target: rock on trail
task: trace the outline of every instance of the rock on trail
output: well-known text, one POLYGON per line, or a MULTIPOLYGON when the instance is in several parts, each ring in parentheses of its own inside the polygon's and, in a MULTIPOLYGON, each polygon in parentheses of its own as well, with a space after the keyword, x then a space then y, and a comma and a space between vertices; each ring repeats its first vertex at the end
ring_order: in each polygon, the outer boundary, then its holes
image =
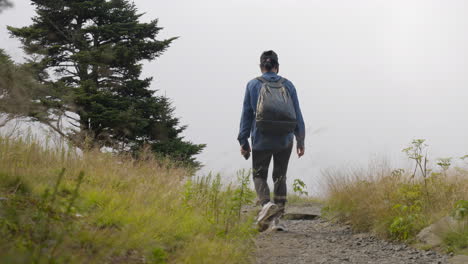
POLYGON ((412 248, 403 244, 392 243, 377 238, 367 233, 353 233, 349 226, 329 222, 319 217, 320 208, 317 204, 312 206, 288 208, 285 215, 284 223, 288 229, 288 232, 272 231, 267 231, 260 234, 256 240, 256 263, 261 264, 284 264, 288 263, 295 264, 308 263, 358 263, 399 264, 414 263, 423 264, 450 263, 447 256, 431 251, 425 251, 412 248))

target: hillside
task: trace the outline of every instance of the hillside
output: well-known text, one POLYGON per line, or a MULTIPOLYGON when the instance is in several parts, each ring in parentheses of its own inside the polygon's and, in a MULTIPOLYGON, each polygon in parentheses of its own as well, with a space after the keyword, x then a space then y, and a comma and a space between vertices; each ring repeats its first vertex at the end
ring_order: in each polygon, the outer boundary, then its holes
POLYGON ((249 179, 240 173, 241 185, 232 185, 222 188, 219 177, 189 178, 191 171, 176 166, 169 161, 156 159, 150 154, 138 161, 131 158, 92 151, 80 154, 60 148, 43 147, 32 139, 16 140, 0 137, 0 253, 0 263, 247 263, 251 261, 252 245, 251 238, 254 233, 251 217, 240 215, 240 206, 251 201, 252 195, 246 188, 249 179))

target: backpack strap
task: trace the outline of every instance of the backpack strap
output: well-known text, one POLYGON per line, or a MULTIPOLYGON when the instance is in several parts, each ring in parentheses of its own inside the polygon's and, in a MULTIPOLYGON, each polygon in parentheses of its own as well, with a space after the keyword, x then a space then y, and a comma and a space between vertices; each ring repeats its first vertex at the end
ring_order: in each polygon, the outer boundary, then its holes
POLYGON ((283 86, 284 84, 287 80, 286 78, 281 77, 278 81, 274 82, 271 82, 261 76, 260 76, 256 78, 255 79, 259 81, 263 84, 268 83, 268 84, 272 84, 275 87, 279 86, 283 86))
POLYGON ((283 78, 278 79, 280 80, 274 81, 269 81, 262 77, 258 77, 257 80, 258 80, 264 85, 268 86, 269 88, 278 89, 284 86, 284 83, 285 79, 283 78))
POLYGON ((282 77, 277 81, 273 81, 273 82, 267 80, 261 76, 254 78, 258 80, 262 83, 277 83, 282 85, 283 84, 288 80, 282 77))

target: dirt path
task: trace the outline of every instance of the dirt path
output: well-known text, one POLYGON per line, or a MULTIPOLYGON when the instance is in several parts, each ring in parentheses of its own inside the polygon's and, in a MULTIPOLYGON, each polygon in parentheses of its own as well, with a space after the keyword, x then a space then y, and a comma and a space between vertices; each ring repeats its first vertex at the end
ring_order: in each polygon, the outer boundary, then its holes
MULTIPOLYGON (((258 264, 284 264, 289 263, 293 264, 310 263, 360 263, 396 264, 417 263, 425 264, 436 263, 449 263, 446 256, 430 251, 425 251, 414 249, 402 244, 390 243, 376 238, 368 234, 357 234, 352 232, 350 227, 332 223, 317 217, 312 220, 283 220, 288 230, 287 232, 267 231, 259 235, 256 241, 257 250, 256 259, 258 264)), ((313 214, 318 214, 320 208, 314 207, 306 208, 292 208, 286 212, 292 218, 300 218, 300 213, 304 213, 312 218, 313 214)))

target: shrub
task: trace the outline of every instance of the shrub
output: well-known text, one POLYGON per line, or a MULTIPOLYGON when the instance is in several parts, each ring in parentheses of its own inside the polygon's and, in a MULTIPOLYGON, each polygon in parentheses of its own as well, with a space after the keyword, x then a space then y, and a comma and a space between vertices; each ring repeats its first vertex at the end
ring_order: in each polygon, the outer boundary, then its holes
POLYGON ((451 214, 457 223, 449 229, 443 235, 443 239, 447 252, 453 252, 465 254, 468 254, 468 200, 460 200, 455 203, 453 210, 451 214))
POLYGON ((441 172, 431 170, 424 140, 415 140, 410 147, 404 150, 410 158, 415 161, 415 166, 408 170, 391 168, 384 164, 371 164, 370 170, 352 170, 346 173, 338 171, 333 171, 326 173, 328 186, 327 205, 324 211, 325 215, 331 218, 350 223, 354 229, 361 231, 371 231, 384 238, 408 241, 412 241, 420 230, 452 212, 452 205, 456 203, 454 215, 464 216, 468 207, 465 202, 468 198, 468 172, 460 168, 450 168, 453 159, 439 159, 436 164, 441 168, 441 172))
POLYGON ((300 196, 305 195, 303 196, 308 196, 307 187, 305 183, 301 180, 299 179, 295 179, 293 183, 293 191, 299 195, 300 196))

